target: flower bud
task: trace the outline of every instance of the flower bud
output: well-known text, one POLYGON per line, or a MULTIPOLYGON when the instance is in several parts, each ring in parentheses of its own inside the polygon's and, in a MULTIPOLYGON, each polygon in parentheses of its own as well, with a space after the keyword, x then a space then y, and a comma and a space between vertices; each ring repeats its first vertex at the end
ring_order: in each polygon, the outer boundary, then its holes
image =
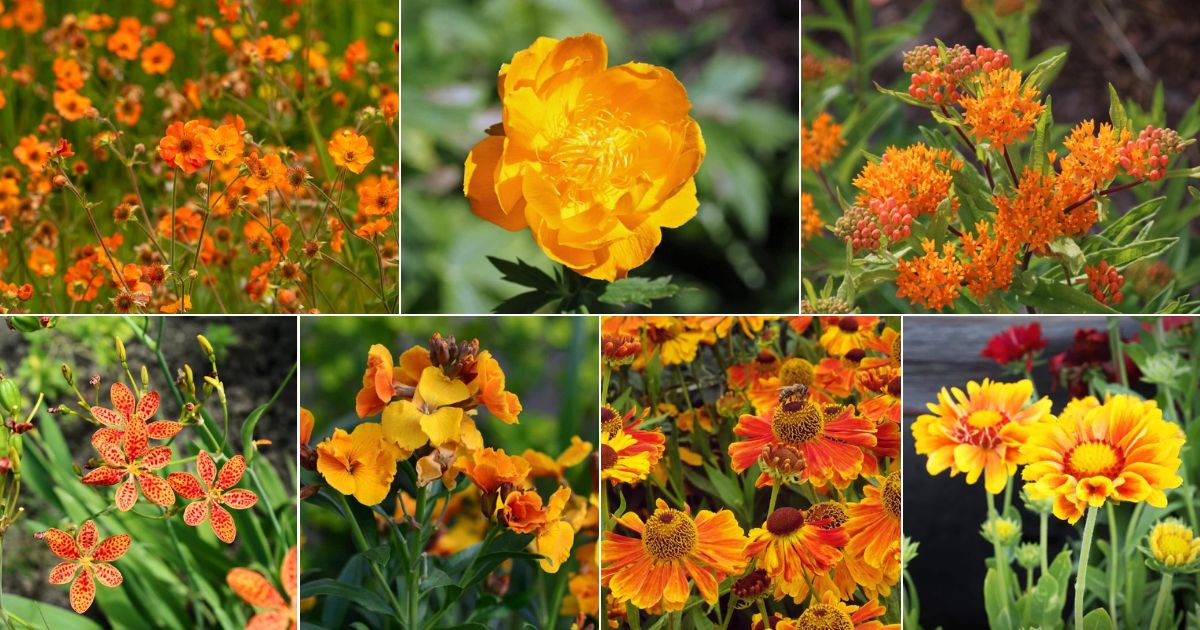
POLYGON ((70 386, 74 387, 74 378, 72 369, 68 365, 64 363, 60 368, 64 378, 70 386))
POLYGON ((0 411, 13 416, 19 415, 21 404, 20 392, 19 388, 13 380, 0 375, 0 407, 0 411))
POLYGON ((1015 551, 1015 557, 1018 564, 1025 569, 1032 569, 1040 565, 1041 555, 1041 546, 1037 543, 1028 542, 1020 544, 1015 551))
POLYGON ((125 364, 127 361, 127 356, 125 347, 121 338, 119 337, 114 337, 115 341, 116 351, 118 360, 121 364, 125 364))
POLYGON ((981 535, 990 542, 1006 547, 1012 547, 1018 543, 1022 534, 1020 525, 1016 520, 997 515, 988 519, 982 526, 981 535))
POLYGON ((197 339, 206 356, 210 362, 216 362, 214 350, 211 344, 204 335, 197 335, 197 339))

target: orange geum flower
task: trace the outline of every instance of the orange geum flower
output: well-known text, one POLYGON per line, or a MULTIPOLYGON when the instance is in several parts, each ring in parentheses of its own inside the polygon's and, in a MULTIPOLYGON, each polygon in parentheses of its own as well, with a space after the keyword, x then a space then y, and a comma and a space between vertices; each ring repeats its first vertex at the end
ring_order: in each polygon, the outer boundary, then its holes
POLYGON ((56 58, 53 63, 53 69, 56 79, 56 84, 60 90, 77 90, 83 87, 85 80, 80 65, 75 59, 67 58, 56 58))
POLYGON ((54 554, 63 560, 50 571, 49 583, 59 585, 72 581, 69 600, 74 611, 81 614, 88 610, 94 599, 96 591, 95 580, 108 587, 117 587, 123 583, 123 576, 117 568, 108 564, 121 558, 130 547, 131 537, 126 534, 118 534, 99 541, 98 531, 92 519, 83 523, 75 537, 64 531, 52 528, 42 533, 42 538, 54 554))
POLYGON ((355 234, 364 238, 369 239, 386 231, 392 225, 387 217, 381 217, 365 223, 354 230, 355 234))
POLYGON ((345 131, 334 136, 329 142, 328 150, 336 165, 340 167, 344 167, 356 174, 360 174, 368 164, 374 160, 374 151, 366 137, 350 131, 345 131))
POLYGON ((982 75, 978 83, 978 96, 964 95, 959 102, 963 109, 967 128, 978 140, 988 142, 1002 149, 1024 139, 1033 128, 1045 107, 1038 100, 1038 89, 1031 85, 1022 86, 1021 71, 1007 67, 993 70, 982 75))
POLYGON ((175 58, 174 52, 169 46, 162 42, 155 42, 144 49, 141 53, 141 65, 144 71, 148 74, 165 74, 171 67, 175 58))
POLYGON ((841 125, 834 122, 832 117, 826 112, 821 112, 810 127, 805 126, 802 120, 801 139, 801 163, 803 168, 807 168, 819 172, 823 166, 830 164, 840 153, 845 141, 841 136, 841 125))
POLYGON ((254 44, 254 50, 262 59, 277 62, 281 62, 286 60, 291 52, 286 40, 268 35, 262 35, 254 44))
POLYGON ((119 29, 108 37, 106 44, 109 51, 124 59, 131 61, 136 60, 141 46, 140 38, 136 30, 132 31, 125 29, 119 29))
POLYGON ((174 122, 167 129, 166 135, 161 139, 158 145, 158 151, 161 158, 172 168, 178 167, 188 174, 198 171, 207 161, 201 136, 207 128, 203 123, 195 120, 185 122, 174 122))
POLYGON ((46 278, 55 275, 57 267, 57 258, 55 253, 52 249, 39 245, 33 247, 27 261, 28 268, 35 274, 41 277, 46 278))
POLYGON ((201 135, 205 156, 209 160, 227 165, 241 157, 244 147, 244 141, 242 135, 233 125, 224 124, 214 129, 209 129, 201 135))
POLYGON ((249 176, 244 180, 247 189, 254 196, 260 196, 285 182, 285 168, 279 155, 271 153, 260 158, 255 155, 248 156, 244 163, 249 171, 249 176))
MULTIPOLYGON (((156 391, 148 391, 138 400, 127 386, 120 382, 114 382, 110 388, 110 399, 114 409, 93 405, 90 409, 92 416, 98 421, 105 425, 94 433, 91 443, 98 448, 100 443, 109 443, 120 445, 124 439, 126 426, 134 421, 135 416, 142 422, 151 421, 158 410, 161 395, 156 391)), ((182 429, 182 424, 174 421, 153 421, 146 425, 148 439, 170 439, 182 429)))
POLYGON ((692 579, 704 600, 711 604, 717 601, 719 583, 727 576, 740 574, 747 564, 745 551, 748 541, 732 512, 723 509, 715 513, 702 509, 694 518, 683 511, 670 508, 664 500, 658 498, 655 511, 644 521, 632 510, 617 518, 618 524, 638 534, 637 538, 606 531, 602 545, 602 582, 619 602, 628 602, 645 611, 661 605, 664 611, 681 610, 690 596, 688 577, 692 579))
POLYGON ((29 135, 21 138, 16 147, 13 148, 13 156, 31 171, 38 173, 49 160, 50 144, 39 140, 35 135, 29 135))
POLYGON ((167 465, 173 456, 169 446, 148 447, 148 435, 146 422, 137 413, 127 420, 123 438, 124 446, 111 442, 102 442, 96 446, 104 461, 104 465, 93 470, 81 479, 82 483, 90 485, 109 486, 120 484, 116 494, 116 506, 122 511, 129 511, 139 498, 139 487, 148 500, 158 505, 166 507, 175 504, 176 497, 169 483, 153 473, 167 465))
POLYGON ((226 577, 226 581, 231 590, 249 605, 263 610, 250 618, 247 624, 247 630, 296 630, 296 592, 298 565, 298 547, 291 547, 280 565, 278 580, 288 597, 286 601, 270 580, 257 571, 251 569, 239 567, 230 570, 226 577))
POLYGON ((54 92, 53 100, 56 111, 65 119, 69 121, 75 121, 83 118, 92 105, 91 100, 73 90, 63 90, 54 92))
POLYGON ((216 465, 208 453, 202 450, 197 456, 196 467, 199 478, 185 472, 175 472, 168 475, 168 481, 179 497, 194 501, 186 506, 184 513, 184 522, 191 526, 198 526, 207 519, 215 535, 225 543, 232 543, 236 536, 236 525, 231 515, 223 506, 235 509, 248 509, 257 503, 258 497, 253 491, 232 487, 239 482, 245 470, 246 464, 243 455, 236 455, 224 463, 218 473, 216 465))
POLYGON ((541 37, 500 68, 498 87, 504 120, 473 148, 466 160, 463 189, 475 214, 510 231, 527 228, 547 256, 584 276, 605 280, 621 278, 649 259, 662 237, 662 228, 678 228, 695 216, 698 205, 694 176, 705 156, 705 147, 698 123, 688 115, 691 107, 685 88, 669 69, 635 61, 608 68, 608 52, 602 37, 591 33, 559 40, 541 37))

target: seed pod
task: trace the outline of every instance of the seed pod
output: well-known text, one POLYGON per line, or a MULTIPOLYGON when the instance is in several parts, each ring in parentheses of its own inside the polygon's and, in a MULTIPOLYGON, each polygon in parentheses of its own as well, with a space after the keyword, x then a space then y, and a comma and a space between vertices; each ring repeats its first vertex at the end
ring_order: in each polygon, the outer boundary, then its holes
POLYGON ((11 328, 18 331, 25 332, 33 332, 42 329, 41 318, 34 316, 17 316, 8 318, 8 322, 11 328))
POLYGON ((14 416, 19 414, 21 404, 19 388, 13 380, 5 378, 0 380, 0 405, 5 413, 14 416))

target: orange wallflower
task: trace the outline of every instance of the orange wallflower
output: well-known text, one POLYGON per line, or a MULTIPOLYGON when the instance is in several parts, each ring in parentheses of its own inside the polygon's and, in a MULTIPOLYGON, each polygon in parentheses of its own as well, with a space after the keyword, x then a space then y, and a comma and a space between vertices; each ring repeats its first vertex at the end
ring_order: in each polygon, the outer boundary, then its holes
POLYGON ((169 166, 181 168, 186 174, 194 173, 204 166, 207 161, 201 136, 208 128, 201 122, 194 120, 190 120, 185 123, 181 122, 174 122, 167 129, 166 135, 161 139, 158 145, 158 151, 160 156, 169 166))
POLYGON ((931 309, 940 310, 950 305, 959 294, 964 275, 963 265, 956 259, 956 250, 953 244, 948 242, 943 245, 942 253, 938 254, 936 246, 932 240, 924 239, 922 243, 924 255, 913 259, 901 260, 896 268, 897 297, 907 297, 913 304, 922 304, 931 309))
POLYGON ((166 74, 172 65, 175 57, 173 50, 163 42, 156 42, 143 50, 141 54, 141 64, 144 71, 148 74, 166 74))
POLYGON ((524 458, 517 455, 507 455, 503 449, 493 449, 489 447, 475 451, 470 457, 457 460, 456 467, 464 472, 479 489, 482 494, 490 494, 497 491, 502 485, 520 486, 526 479, 530 471, 530 463, 524 458))
POLYGON ((653 513, 644 522, 634 511, 627 512, 616 519, 618 524, 638 534, 637 538, 606 531, 601 550, 602 566, 601 581, 619 602, 629 602, 640 609, 651 609, 661 605, 666 612, 681 610, 690 596, 689 576, 706 602, 714 604, 718 597, 718 584, 728 576, 739 574, 747 564, 745 552, 748 541, 732 512, 724 510, 715 513, 704 509, 693 518, 686 512, 670 508, 660 497, 653 513))
POLYGON ((1038 89, 1031 85, 1022 86, 1022 73, 1018 70, 1007 67, 993 70, 982 75, 978 82, 978 96, 964 95, 959 102, 963 109, 967 128, 980 142, 985 141, 1002 148, 1023 140, 1033 128, 1045 108, 1038 99, 1038 89))
POLYGON ((498 86, 504 120, 473 148, 466 161, 463 188, 475 214, 510 231, 527 228, 547 256, 584 276, 614 281, 648 260, 661 240, 663 228, 677 228, 695 216, 698 205, 693 177, 704 159, 705 147, 698 124, 689 116, 690 103, 683 85, 665 68, 635 62, 608 68, 608 50, 600 35, 588 34, 559 40, 541 37, 501 68, 498 86), (547 127, 546 120, 560 121, 547 127))
POLYGON ((826 112, 821 112, 809 128, 801 119, 801 167, 819 171, 838 157, 845 142, 841 135, 841 125, 834 122, 832 116, 826 112))
POLYGON ((477 401, 485 405, 492 414, 502 421, 508 424, 514 424, 519 422, 518 416, 522 410, 522 406, 516 394, 505 390, 505 376, 499 364, 489 351, 483 350, 477 355, 476 364, 477 376, 470 386, 477 391, 475 397, 477 401))
POLYGON ((77 93, 73 90, 55 91, 53 98, 55 109, 63 118, 69 121, 74 121, 82 119, 92 105, 92 103, 90 99, 77 93))
POLYGON ((364 136, 349 131, 335 135, 329 142, 328 150, 336 165, 340 167, 344 167, 356 174, 361 174, 366 165, 374 160, 374 150, 364 136))

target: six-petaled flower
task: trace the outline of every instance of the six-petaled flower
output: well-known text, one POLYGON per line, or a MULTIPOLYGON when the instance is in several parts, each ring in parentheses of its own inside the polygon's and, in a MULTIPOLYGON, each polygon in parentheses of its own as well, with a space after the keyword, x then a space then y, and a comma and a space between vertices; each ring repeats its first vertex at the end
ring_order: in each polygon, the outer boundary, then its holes
POLYGON ((171 447, 167 446, 148 447, 147 424, 137 413, 129 417, 125 428, 122 442, 101 442, 95 446, 104 460, 104 465, 90 472, 82 478, 82 482, 89 485, 111 486, 119 484, 116 495, 116 505, 122 511, 129 511, 137 501, 139 485, 142 493, 153 503, 166 507, 175 504, 175 495, 167 481, 153 473, 168 465, 172 457, 171 447))
POLYGON ((43 533, 43 539, 54 554, 63 560, 50 571, 49 583, 59 585, 70 582, 70 600, 72 608, 78 613, 84 613, 90 606, 96 594, 95 580, 108 587, 116 587, 123 583, 123 577, 119 570, 110 563, 120 558, 130 548, 131 538, 128 534, 113 535, 100 542, 97 529, 92 520, 86 520, 75 537, 64 531, 52 528, 43 533))
POLYGON ((231 514, 222 506, 240 510, 254 507, 259 497, 250 490, 233 488, 240 480, 245 470, 246 464, 244 457, 238 454, 225 462, 218 473, 216 464, 207 452, 201 451, 196 458, 196 467, 199 477, 183 472, 172 472, 168 477, 171 488, 186 500, 194 500, 184 509, 184 520, 188 525, 197 526, 208 520, 215 535, 224 542, 232 543, 236 536, 236 526, 231 514))
POLYGON ((110 443, 120 445, 123 441, 127 425, 135 415, 146 424, 147 437, 151 439, 169 439, 178 433, 183 427, 178 421, 151 421, 158 409, 161 396, 155 391, 148 391, 138 400, 127 386, 119 382, 114 382, 110 389, 110 398, 113 409, 96 406, 91 407, 90 411, 95 419, 105 425, 94 433, 92 440, 94 446, 98 448, 100 443, 110 443))

